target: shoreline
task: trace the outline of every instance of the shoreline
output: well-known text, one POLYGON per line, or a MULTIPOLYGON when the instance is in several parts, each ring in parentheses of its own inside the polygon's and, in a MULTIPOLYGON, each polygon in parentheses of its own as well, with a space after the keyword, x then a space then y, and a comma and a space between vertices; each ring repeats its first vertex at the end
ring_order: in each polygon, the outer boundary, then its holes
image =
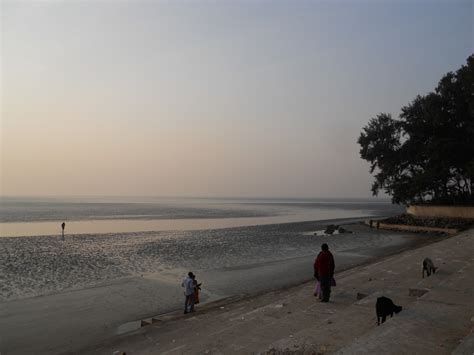
MULTIPOLYGON (((299 223, 330 222, 331 221, 388 217, 386 215, 370 214, 363 214, 358 216, 349 211, 330 212, 316 218, 313 214, 261 216, 255 217, 211 218, 205 218, 147 219, 99 219, 67 221, 65 237, 92 235, 109 235, 129 233, 131 234, 161 232, 184 231, 197 231, 258 226, 266 226, 299 223), (343 215, 342 217, 330 218, 333 214, 338 215, 343 215)), ((0 241, 4 238, 41 237, 59 237, 61 233, 59 227, 62 220, 50 221, 0 222, 0 241)))
MULTIPOLYGON (((218 299, 214 299, 200 303, 198 314, 202 308, 203 312, 214 310, 218 306, 244 301, 257 297, 260 297, 269 293, 277 293, 277 292, 290 290, 294 288, 303 286, 314 282, 314 277, 296 283, 265 290, 250 294, 233 295, 218 299)), ((357 268, 361 268, 375 264, 412 250, 420 249, 429 245, 438 243, 446 239, 454 237, 456 235, 447 235, 443 236, 437 236, 431 240, 427 240, 420 243, 414 247, 408 246, 399 249, 389 254, 385 254, 354 265, 349 265, 337 269, 335 276, 357 268)), ((187 317, 181 314, 181 309, 170 310, 170 311, 145 317, 146 318, 175 316, 178 318, 185 318, 187 317)))
MULTIPOLYGON (((167 279, 152 275, 131 275, 71 290, 54 291, 47 295, 9 300, 0 304, 9 306, 0 311, 0 333, 5 334, 3 342, 8 349, 24 349, 22 339, 28 338, 37 351, 56 352, 67 352, 76 350, 88 344, 94 344, 116 336, 119 327, 127 323, 159 314, 166 315, 181 308, 182 289, 173 279, 180 282, 181 278, 175 279, 176 274, 169 274, 167 279), (46 344, 44 340, 53 328, 58 335, 52 343, 46 344), (21 339, 16 333, 20 329, 21 339)), ((234 228, 228 236, 219 238, 221 230, 216 231, 216 236, 206 236, 210 239, 202 245, 194 245, 201 250, 206 250, 209 243, 220 242, 231 240, 238 245, 243 244, 242 252, 259 245, 269 249, 268 240, 279 241, 272 250, 276 251, 282 248, 281 253, 287 256, 292 251, 286 249, 286 242, 305 251, 305 255, 281 261, 277 258, 270 262, 253 265, 249 268, 213 269, 206 268, 194 269, 200 282, 204 282, 203 302, 201 307, 228 299, 251 299, 265 294, 284 291, 307 284, 311 277, 311 267, 316 249, 327 237, 305 236, 301 232, 323 225, 326 221, 316 223, 312 222, 298 223, 297 233, 293 224, 258 227, 234 228), (256 235, 246 238, 249 231, 259 231, 256 235), (259 243, 248 245, 253 240, 259 243), (235 289, 235 284, 241 288, 235 289)), ((371 230, 362 224, 351 224, 354 234, 332 236, 338 273, 368 263, 373 263, 390 255, 399 254, 417 245, 420 247, 445 237, 371 230)), ((119 236, 111 246, 109 238, 105 238, 105 247, 109 248, 126 241, 119 236)), ((147 248, 161 241, 145 236, 143 240, 147 248)), ((180 236, 186 244, 199 241, 200 237, 180 236)), ((221 262, 221 268, 227 264, 218 258, 209 263, 221 262)), ((236 259, 245 260, 246 253, 236 259)), ((219 249, 215 249, 212 254, 219 254, 219 249)), ((178 248, 180 253, 189 251, 178 248)), ((93 237, 87 243, 95 242, 93 237)), ((13 242, 19 239, 11 238, 13 242)))
MULTIPOLYGON (((350 238, 357 246, 357 242, 350 234, 334 236, 313 236, 308 232, 323 228, 327 223, 347 224, 361 224, 365 218, 353 217, 322 220, 202 230, 184 231, 180 234, 170 231, 74 235, 67 237, 65 243, 56 236, 38 236, 4 237, 0 238, 0 256, 4 261, 3 268, 0 264, 0 274, 5 282, 0 287, 0 303, 19 299, 23 299, 99 286, 122 278, 133 277, 151 273, 153 278, 164 279, 158 273, 175 275, 168 281, 180 283, 180 277, 186 273, 189 268, 204 272, 208 269, 220 269, 226 271, 237 271, 241 269, 252 269, 279 264, 312 256, 315 247, 304 247, 314 245, 313 240, 326 240, 330 238, 350 238), (299 246, 299 252, 278 250, 280 257, 261 260, 258 255, 240 258, 237 254, 230 265, 221 259, 227 258, 225 250, 221 252, 221 257, 214 262, 202 260, 187 267, 184 260, 180 260, 178 248, 180 243, 191 243, 204 252, 210 252, 199 245, 199 238, 204 238, 207 249, 215 244, 232 246, 239 241, 227 242, 235 235, 242 239, 242 235, 246 236, 243 241, 248 244, 251 239, 262 239, 251 247, 257 250, 268 247, 268 242, 273 243, 273 238, 285 238, 283 246, 294 247, 295 239, 304 239, 307 244, 299 246), (160 244, 170 248, 170 243, 179 244, 176 248, 169 249, 178 260, 165 256, 170 260, 155 260, 160 244), (23 293, 20 288, 8 296, 9 279, 11 286, 24 284, 29 291, 23 293), (36 292, 33 285, 39 285, 36 292), (117 248, 110 253, 109 248, 117 248), (261 262, 255 263, 258 258, 261 262)), ((193 255, 193 250, 187 250, 188 254, 193 255)), ((247 253, 247 249, 240 252, 247 253)))
POLYGON ((154 323, 131 332, 115 336, 96 345, 91 344, 73 353, 90 354, 100 354, 117 349, 135 354, 159 352, 227 353, 231 352, 272 354, 279 353, 374 353, 419 353, 448 354, 455 350, 457 354, 469 353, 474 350, 474 340, 471 327, 474 288, 470 276, 474 270, 470 253, 474 229, 452 236, 448 236, 436 242, 423 244, 416 248, 397 252, 339 272, 335 275, 339 281, 333 292, 332 301, 327 304, 316 303, 312 294, 313 283, 309 282, 249 296, 232 298, 209 303, 192 315, 183 315, 179 312, 170 313, 157 316, 154 323), (373 309, 377 297, 382 295, 390 296, 399 304, 403 304, 403 311, 378 328, 373 309), (421 260, 429 254, 439 268, 438 273, 422 280, 419 274, 421 260), (407 292, 412 287, 417 287, 429 293, 421 296, 407 292), (363 292, 362 299, 355 295, 358 291, 363 292), (188 337, 178 337, 184 332, 188 337), (445 297, 451 301, 446 304, 445 297))
MULTIPOLYGON (((398 249, 392 253, 382 255, 354 265, 348 265, 342 268, 338 268, 337 273, 342 273, 352 269, 369 265, 386 259, 405 252, 409 250, 418 249, 430 244, 437 243, 445 239, 453 237, 453 235, 448 235, 444 236, 435 236, 432 240, 428 240, 421 242, 414 247, 408 246, 398 249)), ((0 303, 1 304, 34 298, 46 297, 55 295, 59 295, 77 291, 98 288, 121 282, 121 281, 131 279, 137 276, 130 275, 109 280, 76 288, 73 288, 61 290, 29 297, 7 300, 0 303)), ((201 306, 206 306, 215 302, 219 303, 226 299, 238 298, 235 302, 246 299, 263 295, 269 292, 276 292, 280 290, 285 290, 300 286, 315 281, 311 278, 295 283, 268 289, 254 293, 248 294, 233 295, 222 298, 205 301, 201 301, 201 306)), ((178 311, 176 308, 153 316, 161 316, 173 313, 178 311)), ((298 259, 308 257, 306 256, 293 258, 298 259)), ((246 266, 243 268, 252 268, 252 266, 246 266)), ((308 254, 308 256, 313 257, 313 254, 308 254)))

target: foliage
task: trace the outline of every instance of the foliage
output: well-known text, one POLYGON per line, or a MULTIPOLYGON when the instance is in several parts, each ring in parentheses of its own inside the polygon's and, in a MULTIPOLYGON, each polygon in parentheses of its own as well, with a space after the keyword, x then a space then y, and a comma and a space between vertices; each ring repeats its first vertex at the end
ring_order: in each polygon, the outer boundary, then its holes
POLYGON ((443 77, 434 91, 424 96, 418 96, 409 104, 401 109, 400 119, 393 119, 390 114, 382 113, 371 119, 360 135, 358 142, 361 147, 360 152, 361 157, 370 163, 370 172, 375 173, 372 191, 375 196, 381 190, 391 195, 394 203, 412 204, 425 202, 451 204, 474 204, 474 55, 467 57, 467 63, 454 73, 450 72, 443 77))

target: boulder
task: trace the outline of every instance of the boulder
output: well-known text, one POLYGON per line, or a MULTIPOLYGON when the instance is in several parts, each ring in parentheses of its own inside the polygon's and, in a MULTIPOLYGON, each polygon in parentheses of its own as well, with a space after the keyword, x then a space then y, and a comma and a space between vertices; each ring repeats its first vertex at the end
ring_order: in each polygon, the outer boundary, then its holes
POLYGON ((332 224, 327 226, 324 232, 326 234, 332 234, 339 228, 337 227, 339 226, 335 225, 332 224))
POLYGON ((346 228, 340 227, 338 229, 338 233, 342 234, 345 233, 351 233, 353 232, 345 229, 346 228))

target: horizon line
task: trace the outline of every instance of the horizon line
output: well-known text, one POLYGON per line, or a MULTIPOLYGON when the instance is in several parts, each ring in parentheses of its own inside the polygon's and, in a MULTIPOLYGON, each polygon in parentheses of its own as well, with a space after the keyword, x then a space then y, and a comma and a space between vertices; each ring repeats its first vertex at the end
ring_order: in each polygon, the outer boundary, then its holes
POLYGON ((243 196, 213 196, 181 195, 183 196, 175 195, 103 195, 15 195, 11 194, 5 195, 0 194, 0 198, 145 198, 168 199, 236 199, 234 200, 243 199, 259 199, 263 200, 268 199, 296 199, 303 200, 326 199, 369 199, 390 200, 390 197, 374 196, 364 196, 366 197, 358 196, 339 197, 319 196, 302 197, 300 196, 251 196, 247 195, 243 196))

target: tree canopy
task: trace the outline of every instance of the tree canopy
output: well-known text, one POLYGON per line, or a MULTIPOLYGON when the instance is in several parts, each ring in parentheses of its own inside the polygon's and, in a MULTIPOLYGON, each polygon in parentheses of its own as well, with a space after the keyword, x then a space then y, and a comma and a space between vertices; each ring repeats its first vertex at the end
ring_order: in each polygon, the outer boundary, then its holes
POLYGON ((410 103, 402 108, 398 119, 394 119, 389 113, 380 113, 363 128, 358 140, 361 157, 370 163, 370 172, 375 174, 372 189, 373 194, 377 195, 380 190, 392 196, 392 202, 397 203, 410 204, 426 202, 448 204, 474 204, 474 55, 467 57, 467 63, 455 72, 450 72, 443 76, 434 91, 424 96, 418 96, 410 103))

